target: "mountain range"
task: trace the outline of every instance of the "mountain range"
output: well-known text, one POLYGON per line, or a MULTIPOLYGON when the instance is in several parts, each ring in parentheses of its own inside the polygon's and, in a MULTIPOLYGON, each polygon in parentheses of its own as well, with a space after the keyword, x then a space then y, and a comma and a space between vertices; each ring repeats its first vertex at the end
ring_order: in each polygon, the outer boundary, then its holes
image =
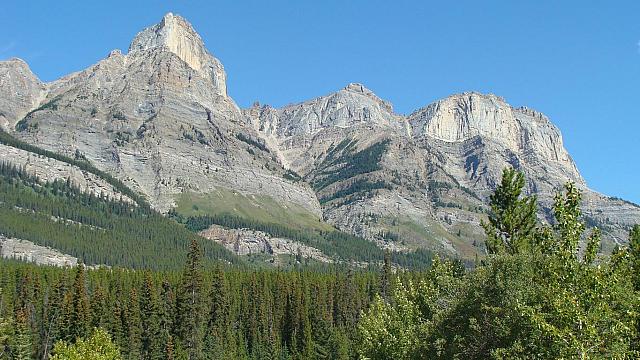
MULTIPOLYGON (((538 195, 541 219, 552 221, 553 196, 569 180, 583 190, 583 211, 588 224, 604 230, 603 252, 625 241, 629 227, 640 222, 640 205, 590 190, 563 144, 561 132, 542 112, 525 107, 511 107, 502 96, 472 92, 457 94, 438 100, 407 115, 394 112, 393 106, 360 83, 352 83, 331 94, 279 108, 257 103, 242 110, 227 93, 226 74, 222 63, 209 52, 200 36, 184 18, 169 13, 158 23, 136 34, 126 54, 116 49, 95 65, 48 83, 41 82, 24 61, 16 59, 0 62, 0 128, 17 140, 72 159, 84 161, 121 182, 162 214, 190 216, 231 214, 241 218, 302 229, 339 229, 396 251, 424 249, 468 259, 484 253, 483 232, 480 223, 488 211, 488 200, 505 167, 514 167, 527 175, 526 192, 538 195)), ((68 163, 33 153, 6 143, 0 145, 0 159, 17 165, 46 180, 68 178, 86 191, 137 201, 107 180, 68 163)), ((282 244, 255 231, 215 229, 202 232, 205 236, 223 243, 238 253, 273 252, 274 243, 282 244)))

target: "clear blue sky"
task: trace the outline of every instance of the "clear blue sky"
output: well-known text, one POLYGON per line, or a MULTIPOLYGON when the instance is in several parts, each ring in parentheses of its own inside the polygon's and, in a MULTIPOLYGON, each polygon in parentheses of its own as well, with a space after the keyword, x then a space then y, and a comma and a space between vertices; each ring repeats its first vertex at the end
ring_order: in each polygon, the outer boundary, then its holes
POLYGON ((640 1, 498 1, 293 1, 89 1, 27 1, 3 0, 0 12, 0 60, 16 56, 26 60, 41 79, 49 81, 97 62, 115 48, 126 50, 130 41, 139 30, 160 20, 164 13, 171 11, 187 18, 201 35, 210 51, 223 62, 228 74, 229 93, 244 108, 256 100, 278 106, 319 96, 343 87, 350 82, 362 82, 383 98, 391 101, 399 113, 406 113, 453 93, 472 90, 499 94, 514 106, 526 105, 546 113, 561 130, 567 147, 590 186, 598 191, 640 203, 640 46, 640 1))

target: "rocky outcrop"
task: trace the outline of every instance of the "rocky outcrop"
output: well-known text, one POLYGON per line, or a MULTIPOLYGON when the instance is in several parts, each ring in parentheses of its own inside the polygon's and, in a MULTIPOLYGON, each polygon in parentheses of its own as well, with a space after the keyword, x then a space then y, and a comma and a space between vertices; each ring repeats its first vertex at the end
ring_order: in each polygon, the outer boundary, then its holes
POLYGON ((104 59, 87 69, 44 85, 47 97, 16 126, 13 135, 44 148, 68 155, 81 154, 102 170, 112 173, 133 189, 144 194, 157 210, 166 211, 174 207, 181 194, 194 192, 205 194, 220 188, 232 189, 246 195, 270 196, 277 202, 298 204, 317 216, 321 215, 320 207, 313 191, 284 177, 286 170, 267 146, 261 146, 258 134, 250 127, 244 126, 242 114, 233 100, 226 96, 225 75, 221 63, 207 52, 200 38, 186 20, 168 13, 160 23, 144 30, 133 40, 128 55, 115 50, 104 59))
POLYGON ((377 234, 395 231, 413 246, 428 237, 429 247, 444 252, 469 254, 482 251, 476 239, 484 237, 478 223, 485 215, 488 198, 498 182, 505 167, 512 166, 524 172, 528 178, 527 192, 539 195, 542 219, 551 220, 552 197, 568 181, 575 182, 585 193, 584 209, 590 223, 605 229, 608 244, 624 241, 628 227, 640 221, 640 209, 631 204, 613 200, 589 190, 564 146, 560 132, 545 115, 529 108, 514 108, 501 97, 476 93, 457 94, 435 102, 405 117, 392 112, 392 107, 361 85, 350 84, 343 90, 299 104, 277 109, 268 106, 254 107, 244 112, 249 120, 277 148, 285 163, 313 184, 326 174, 356 168, 346 160, 376 143, 386 142, 385 152, 378 160, 378 164, 363 173, 348 171, 349 177, 334 177, 331 183, 316 189, 323 204, 324 218, 336 226, 376 241, 382 246, 402 249, 406 244, 391 243, 377 234), (350 145, 345 149, 335 152, 346 141, 350 145), (422 228, 420 235, 414 230, 416 226, 422 228), (404 222, 407 226, 390 225, 404 222))
POLYGON ((201 236, 221 244, 231 251, 238 255, 251 255, 260 254, 272 256, 274 261, 279 261, 277 257, 281 255, 299 256, 303 258, 310 258, 319 261, 329 263, 333 261, 319 250, 292 240, 283 238, 274 238, 263 232, 246 229, 226 229, 216 225, 212 225, 209 229, 200 232, 201 236))
POLYGON ((204 45, 203 41, 193 28, 184 18, 169 13, 165 15, 160 23, 145 29, 136 36, 129 47, 129 54, 148 51, 157 48, 165 48, 175 54, 191 68, 203 74, 212 82, 215 92, 226 97, 227 93, 226 86, 226 74, 222 65, 219 60, 210 55, 204 45))
POLYGON ((68 266, 75 266, 79 262, 77 258, 62 253, 53 249, 37 245, 29 241, 5 237, 0 234, 0 257, 10 259, 15 259, 35 263, 39 265, 57 266, 61 267, 68 266))
POLYGON ((268 106, 261 107, 257 104, 246 112, 256 129, 265 134, 281 137, 287 137, 303 135, 312 135, 324 129, 334 127, 343 128, 361 125, 379 127, 385 127, 397 129, 401 127, 400 117, 394 115, 390 103, 379 98, 370 90, 360 84, 353 83, 338 92, 302 103, 286 106, 281 109, 274 109, 268 106))

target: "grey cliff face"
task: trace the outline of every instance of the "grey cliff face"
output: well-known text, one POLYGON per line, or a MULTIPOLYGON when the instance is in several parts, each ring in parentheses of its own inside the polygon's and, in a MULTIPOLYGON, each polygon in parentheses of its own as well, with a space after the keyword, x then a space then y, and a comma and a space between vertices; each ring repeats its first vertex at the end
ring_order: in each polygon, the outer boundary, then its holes
POLYGON ((343 128, 361 125, 392 128, 397 129, 401 126, 400 117, 394 115, 390 104, 379 98, 371 91, 360 84, 351 83, 343 89, 335 93, 302 103, 288 106, 281 109, 273 109, 267 106, 260 109, 250 109, 250 116, 255 128, 265 134, 277 137, 287 137, 313 134, 324 129, 336 127, 343 128))
POLYGON ((266 147, 248 150, 247 138, 260 139, 254 130, 243 126, 243 117, 237 105, 226 95, 225 74, 219 62, 206 51, 199 37, 184 19, 168 14, 160 23, 141 32, 134 40, 129 54, 112 51, 109 56, 85 70, 44 85, 47 93, 37 108, 22 119, 16 119, 15 136, 45 148, 69 155, 80 153, 101 169, 111 172, 135 190, 142 192, 158 210, 169 211, 183 195, 191 193, 206 194, 222 187, 248 195, 266 195, 283 204, 291 203, 300 205, 317 216, 321 213, 316 197, 310 189, 283 178, 285 171, 266 147), (244 135, 245 142, 238 139, 244 135))
POLYGON ((213 57, 206 49, 202 40, 189 23, 184 18, 168 13, 163 17, 162 21, 158 24, 145 29, 136 36, 129 47, 129 54, 148 51, 157 48, 165 48, 176 55, 193 69, 204 74, 204 77, 210 79, 217 94, 227 97, 226 80, 226 74, 220 61, 213 57))
POLYGON ((11 128, 15 125, 15 121, 26 115, 29 111, 38 106, 45 92, 44 84, 33 74, 27 64, 21 59, 14 58, 7 61, 0 62, 0 127, 7 129, 11 128))
MULTIPOLYGON (((498 182, 504 167, 514 166, 527 174, 527 192, 538 194, 543 211, 539 215, 549 221, 553 194, 567 181, 573 181, 585 191, 584 211, 590 223, 604 229, 609 245, 625 241, 628 226, 640 222, 640 207, 622 200, 613 199, 589 190, 564 146, 560 132, 545 115, 527 108, 514 108, 500 97, 475 93, 458 94, 437 101, 406 116, 394 112, 392 106, 361 84, 350 84, 335 93, 280 108, 257 104, 241 111, 226 92, 226 75, 222 64, 207 51, 200 37, 186 20, 169 13, 159 22, 136 35, 126 55, 116 50, 92 67, 43 85, 21 60, 0 61, 0 125, 24 141, 71 156, 79 152, 99 168, 111 173, 147 197, 155 208, 166 212, 188 194, 208 195, 226 189, 248 197, 265 196, 284 206, 293 204, 337 227, 368 238, 383 247, 405 249, 424 247, 468 257, 482 251, 480 220, 486 216, 488 198, 498 182)), ((84 179, 88 187, 101 189, 96 179, 84 179)))

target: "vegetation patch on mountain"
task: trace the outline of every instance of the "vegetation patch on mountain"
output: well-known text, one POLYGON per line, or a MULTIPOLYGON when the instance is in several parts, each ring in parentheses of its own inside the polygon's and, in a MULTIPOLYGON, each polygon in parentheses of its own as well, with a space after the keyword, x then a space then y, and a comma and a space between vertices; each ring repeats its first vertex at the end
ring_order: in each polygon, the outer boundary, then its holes
POLYGON ((38 245, 49 247, 74 256, 89 264, 142 268, 168 269, 178 267, 184 259, 189 241, 195 239, 202 241, 206 261, 221 260, 238 263, 238 259, 220 245, 204 240, 173 221, 154 211, 125 202, 85 193, 72 186, 67 180, 44 183, 20 169, 5 163, 0 163, 0 232, 3 236, 28 240, 38 245))

